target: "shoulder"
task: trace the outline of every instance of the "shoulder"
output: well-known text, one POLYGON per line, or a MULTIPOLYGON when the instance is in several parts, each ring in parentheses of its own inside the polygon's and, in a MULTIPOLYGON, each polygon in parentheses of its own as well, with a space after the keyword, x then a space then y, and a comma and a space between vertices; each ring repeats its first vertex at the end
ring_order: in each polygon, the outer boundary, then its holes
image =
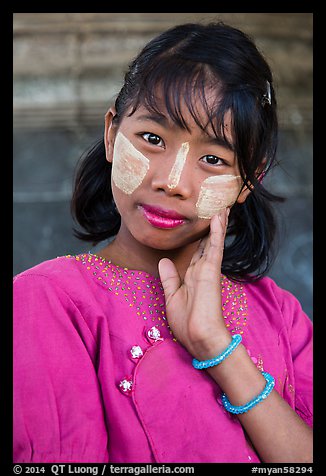
POLYGON ((291 293, 278 285, 272 278, 266 276, 250 283, 246 283, 245 286, 248 292, 250 292, 256 299, 263 300, 270 300, 271 298, 281 304, 284 299, 290 299, 295 298, 291 293))
POLYGON ((77 269, 74 265, 74 260, 72 260, 70 255, 62 256, 44 261, 30 268, 25 270, 18 274, 14 276, 14 282, 23 278, 37 276, 50 278, 55 279, 64 272, 73 272, 77 269))
POLYGON ((123 297, 117 298, 117 292, 113 292, 111 283, 115 283, 116 279, 115 271, 107 266, 97 258, 88 253, 73 255, 67 255, 44 261, 14 276, 13 292, 14 302, 17 309, 22 309, 28 305, 36 311, 39 302, 48 307, 64 304, 66 308, 72 309, 90 317, 96 315, 107 315, 119 310, 124 302, 123 297))
POLYGON ((251 283, 247 283, 245 286, 246 290, 257 300, 261 302, 271 302, 271 300, 276 304, 282 309, 286 303, 292 302, 293 303, 299 304, 299 300, 289 291, 283 288, 276 283, 272 278, 266 276, 251 283))
POLYGON ((103 293, 103 289, 93 278, 92 273, 83 266, 78 257, 68 255, 45 261, 14 276, 13 297, 14 323, 21 329, 25 329, 25 333, 30 333, 32 328, 42 329, 46 333, 44 326, 52 329, 53 335, 57 335, 59 328, 66 329, 69 335, 76 329, 78 334, 96 336, 99 317, 103 324, 108 313, 112 311, 113 304, 110 299, 110 293, 103 293))
POLYGON ((263 309, 266 317, 267 315, 270 321, 278 320, 279 325, 284 325, 290 329, 296 321, 306 322, 310 325, 312 324, 310 318, 305 313, 298 298, 289 291, 279 286, 274 280, 269 277, 264 277, 256 281, 245 285, 244 287, 253 307, 256 308, 263 309))
POLYGON ((67 255, 44 261, 14 276, 14 292, 17 296, 18 293, 44 293, 50 289, 58 294, 64 294, 69 295, 74 301, 74 297, 79 297, 91 291, 93 282, 88 273, 85 273, 84 268, 80 266, 75 256, 67 255))
POLYGON ((74 260, 70 259, 70 255, 66 256, 63 256, 44 261, 14 276, 14 286, 29 281, 37 283, 41 281, 48 281, 54 284, 57 283, 62 285, 69 281, 71 277, 75 278, 79 276, 80 274, 78 267, 76 267, 74 260))

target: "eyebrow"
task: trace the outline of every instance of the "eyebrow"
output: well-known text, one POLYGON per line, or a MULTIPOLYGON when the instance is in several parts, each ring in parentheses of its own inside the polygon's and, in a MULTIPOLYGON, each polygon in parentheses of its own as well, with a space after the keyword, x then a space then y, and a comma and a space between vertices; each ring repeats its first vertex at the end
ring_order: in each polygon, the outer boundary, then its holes
POLYGON ((231 143, 224 138, 219 136, 212 136, 208 135, 208 139, 207 142, 214 144, 212 145, 217 145, 225 148, 233 152, 235 151, 235 149, 232 143, 231 143))
POLYGON ((171 127, 171 125, 168 120, 163 114, 158 114, 150 113, 148 114, 143 114, 137 117, 136 120, 139 121, 148 121, 155 122, 165 127, 171 127))

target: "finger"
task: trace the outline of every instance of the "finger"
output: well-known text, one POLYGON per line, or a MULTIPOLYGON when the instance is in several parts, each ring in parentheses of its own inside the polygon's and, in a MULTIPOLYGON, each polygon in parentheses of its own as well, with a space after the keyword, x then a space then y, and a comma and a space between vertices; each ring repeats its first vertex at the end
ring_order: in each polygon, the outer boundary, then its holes
POLYGON ((203 256, 205 249, 206 244, 208 239, 208 236, 207 236, 200 240, 200 241, 196 251, 195 252, 191 260, 190 265, 190 266, 196 264, 201 257, 203 256))
POLYGON ((158 266, 159 273, 162 284, 164 291, 166 302, 168 305, 169 300, 175 293, 181 285, 181 279, 177 270, 174 264, 169 258, 164 258, 159 261, 158 266))
POLYGON ((211 221, 210 228, 210 232, 209 237, 206 244, 204 252, 205 259, 210 262, 217 263, 222 262, 224 247, 225 237, 227 228, 228 218, 228 210, 224 210, 218 214, 213 216, 211 221))

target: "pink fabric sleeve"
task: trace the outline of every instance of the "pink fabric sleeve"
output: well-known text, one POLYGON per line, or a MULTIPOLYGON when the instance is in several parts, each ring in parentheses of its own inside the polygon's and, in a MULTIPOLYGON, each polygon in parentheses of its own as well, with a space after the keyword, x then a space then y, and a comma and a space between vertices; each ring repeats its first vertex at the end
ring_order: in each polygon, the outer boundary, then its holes
POLYGON ((287 322, 290 317, 288 332, 292 356, 294 372, 295 408, 296 411, 309 426, 313 426, 313 327, 312 322, 309 318, 303 311, 299 302, 295 297, 286 291, 283 291, 284 295, 282 310, 287 322))
POLYGON ((48 277, 32 274, 26 274, 16 277, 14 284, 14 462, 108 462, 107 441, 107 434, 102 407, 101 394, 96 375, 95 360, 89 349, 94 345, 93 338, 77 307, 63 290, 48 277))

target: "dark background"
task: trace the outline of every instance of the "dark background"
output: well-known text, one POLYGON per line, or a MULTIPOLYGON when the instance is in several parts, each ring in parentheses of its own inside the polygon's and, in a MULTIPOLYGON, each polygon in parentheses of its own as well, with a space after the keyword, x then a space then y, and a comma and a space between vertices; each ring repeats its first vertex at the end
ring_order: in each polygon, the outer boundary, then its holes
POLYGON ((312 109, 312 13, 15 13, 14 18, 14 247, 13 270, 15 274, 40 262, 57 256, 88 251, 91 247, 73 237, 70 211, 70 200, 75 166, 82 153, 103 134, 104 115, 121 86, 126 65, 146 42, 161 31, 176 24, 191 21, 207 21, 220 19, 250 34, 272 67, 279 107, 280 138, 278 158, 281 166, 265 179, 271 190, 287 198, 286 203, 276 206, 280 222, 280 250, 276 261, 269 275, 282 287, 292 292, 300 301, 305 311, 312 317, 312 109))

